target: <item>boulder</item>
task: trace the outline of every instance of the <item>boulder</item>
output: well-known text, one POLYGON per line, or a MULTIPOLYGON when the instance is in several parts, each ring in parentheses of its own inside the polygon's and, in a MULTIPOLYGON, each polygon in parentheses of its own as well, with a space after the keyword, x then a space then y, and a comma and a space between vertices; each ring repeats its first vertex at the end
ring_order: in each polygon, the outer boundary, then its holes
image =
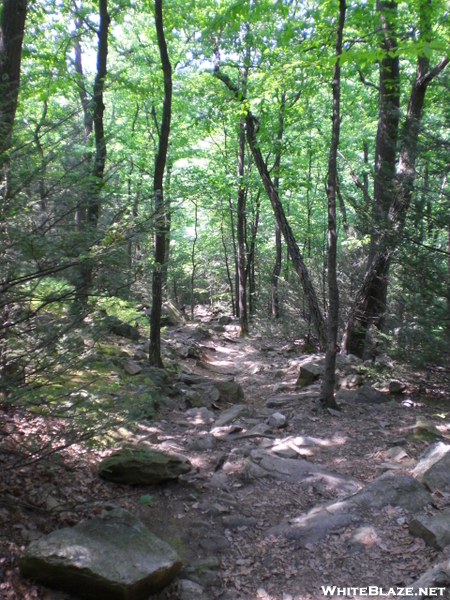
POLYGON ((214 381, 213 384, 219 391, 220 396, 219 397, 220 400, 234 403, 238 403, 244 399, 244 394, 241 385, 233 381, 214 381))
POLYGON ((388 505, 398 506, 415 513, 431 502, 431 497, 424 487, 415 479, 409 475, 394 473, 389 471, 378 477, 352 498, 353 502, 365 509, 371 508, 378 509, 388 505))
POLYGON ((390 400, 389 396, 386 394, 377 390, 371 386, 363 385, 358 389, 353 401, 354 404, 380 404, 389 402, 390 400))
POLYGON ((220 393, 217 387, 211 383, 206 382, 202 383, 192 384, 192 389, 198 393, 200 399, 201 405, 209 407, 214 403, 218 402, 220 398, 220 393))
POLYGON ((222 427, 241 417, 249 415, 249 410, 247 406, 242 404, 237 404, 222 412, 221 414, 215 422, 213 427, 222 427))
POLYGON ((281 428, 286 427, 287 423, 287 419, 286 416, 281 413, 277 412, 275 412, 269 417, 268 422, 269 427, 274 428, 281 428))
POLYGON ((203 591, 203 587, 197 583, 187 579, 179 579, 177 586, 177 597, 181 600, 203 600, 204 596, 203 591))
POLYGON ((140 336, 139 332, 137 328, 126 323, 114 316, 109 316, 105 318, 104 323, 106 328, 109 332, 119 336, 124 337, 133 341, 138 341, 140 336))
POLYGON ((188 410, 184 413, 187 420, 194 425, 201 426, 206 424, 211 423, 215 420, 215 414, 204 406, 197 408, 192 408, 188 410))
POLYGON ((128 361, 124 363, 124 369, 126 373, 132 376, 141 373, 142 369, 142 367, 138 364, 132 360, 128 360, 128 361))
POLYGON ((183 315, 178 309, 171 301, 167 301, 162 304, 162 315, 164 315, 169 322, 171 324, 176 326, 185 324, 186 321, 183 315))
POLYGON ((190 471, 191 465, 187 458, 180 455, 168 452, 137 447, 129 447, 118 451, 103 460, 99 466, 99 476, 104 479, 122 484, 137 485, 149 485, 175 479, 179 476, 190 471))
POLYGON ((393 380, 389 382, 389 393, 392 394, 401 394, 405 390, 406 386, 402 383, 396 380, 393 380))
POLYGON ((432 421, 422 416, 418 416, 416 420, 414 427, 414 434, 420 437, 424 435, 434 437, 434 438, 438 437, 442 437, 441 433, 436 427, 432 421))
MULTIPOLYGON (((429 596, 425 590, 432 588, 448 588, 450 585, 450 562, 446 562, 434 566, 426 572, 417 580, 412 584, 408 586, 408 593, 399 594, 399 596, 406 597, 414 596, 420 598, 428 598, 429 596)), ((438 593, 432 595, 438 595, 438 593)))
POLYGON ((419 456, 419 460, 413 472, 413 476, 422 482, 423 475, 426 473, 450 451, 450 445, 443 442, 437 442, 432 445, 424 452, 419 456))
POLYGON ((352 504, 348 501, 339 502, 316 506, 306 513, 282 523, 265 531, 265 537, 272 535, 285 538, 291 540, 296 540, 298 546, 303 547, 308 547, 316 543, 334 531, 358 522, 360 519, 358 515, 352 513, 352 504))
POLYGON ((324 371, 325 364, 323 358, 311 357, 302 363, 300 367, 300 371, 298 379, 296 385, 298 387, 303 387, 312 383, 318 379, 323 375, 324 371))
POLYGON ((270 476, 293 483, 298 483, 306 485, 313 485, 317 490, 329 492, 331 490, 339 492, 353 493, 359 490, 363 484, 359 481, 350 476, 344 475, 324 469, 318 465, 303 459, 295 459, 283 458, 262 450, 252 450, 247 461, 247 470, 249 475, 258 478, 270 476))
MULTIPOLYGON (((450 491, 450 453, 445 453, 444 456, 437 461, 433 463, 431 467, 422 472, 416 477, 420 481, 433 492, 436 488, 442 491, 450 491)), ((420 461, 415 469, 413 475, 420 466, 420 461)))
POLYGON ((158 388, 162 389, 169 384, 169 376, 165 369, 154 367, 147 365, 143 365, 142 370, 143 374, 147 376, 154 384, 158 388))
POLYGON ((450 512, 444 512, 444 513, 433 515, 422 515, 417 517, 410 521, 409 526, 409 530, 412 535, 422 538, 429 545, 438 550, 443 550, 450 542, 450 512))
POLYGON ((76 596, 96 600, 103 598, 110 600, 144 600, 170 583, 179 571, 182 565, 178 556, 174 549, 151 533, 139 520, 123 509, 117 508, 98 518, 80 524, 72 528, 66 528, 55 531, 31 543, 19 559, 19 566, 22 576, 36 581, 49 587, 66 591, 76 596))

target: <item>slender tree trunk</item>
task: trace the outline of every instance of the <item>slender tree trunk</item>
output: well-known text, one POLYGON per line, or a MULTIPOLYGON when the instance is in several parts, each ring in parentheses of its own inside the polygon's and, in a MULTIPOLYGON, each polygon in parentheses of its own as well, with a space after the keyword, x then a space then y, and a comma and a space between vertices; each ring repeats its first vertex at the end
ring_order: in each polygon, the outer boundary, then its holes
POLYGON ((13 128, 17 105, 20 83, 20 74, 23 38, 27 13, 27 0, 3 0, 1 13, 0 28, 0 168, 4 187, 2 195, 4 200, 6 193, 6 171, 9 163, 8 154, 11 145, 13 128))
MULTIPOLYGON (((96 230, 101 207, 101 191, 106 161, 106 142, 104 132, 103 116, 105 107, 103 94, 107 72, 108 38, 110 19, 107 6, 107 0, 99 0, 99 16, 100 20, 98 29, 97 70, 94 83, 92 104, 88 103, 85 90, 80 89, 80 98, 83 105, 85 120, 85 142, 93 126, 95 141, 95 155, 92 173, 91 181, 88 187, 87 200, 87 206, 82 211, 83 226, 79 224, 80 230, 86 225, 87 233, 87 241, 89 246, 92 232, 96 230), (89 114, 92 108, 92 122, 89 114)), ((75 296, 75 306, 77 310, 83 311, 87 303, 92 286, 93 268, 92 260, 88 258, 82 261, 79 268, 79 280, 75 296)), ((79 57, 81 69, 81 52, 79 57)), ((76 49, 76 59, 78 54, 76 49)))
MULTIPOLYGON (((445 57, 433 68, 429 69, 429 59, 424 55, 417 58, 416 74, 410 95, 406 117, 402 130, 400 150, 396 169, 398 128, 399 94, 398 58, 393 58, 392 54, 396 47, 392 24, 396 17, 396 3, 377 0, 377 9, 380 13, 382 42, 382 47, 386 54, 380 65, 380 81, 379 114, 375 158, 374 198, 373 203, 379 219, 379 241, 373 254, 372 262, 368 265, 364 280, 350 311, 343 340, 343 347, 347 352, 362 356, 368 327, 372 324, 380 326, 385 310, 389 268, 392 254, 398 242, 398 233, 402 230, 413 191, 418 137, 426 91, 429 84, 448 64, 450 57, 445 57)), ((430 41, 429 9, 427 5, 423 5, 419 23, 421 41, 430 41)))
POLYGON ((160 344, 160 326, 162 302, 162 269, 165 257, 165 236, 166 222, 163 192, 163 181, 167 155, 171 120, 172 86, 172 69, 168 54, 163 25, 162 0, 155 0, 155 23, 161 62, 164 78, 164 94, 162 118, 159 136, 158 152, 156 156, 154 174, 154 182, 155 238, 154 267, 152 285, 152 305, 150 319, 149 361, 152 366, 163 368, 160 344))
POLYGON ((224 256, 227 276, 230 292, 230 296, 232 304, 232 314, 235 315, 234 290, 229 266, 227 248, 224 233, 224 211, 222 205, 221 212, 222 210, 221 227, 221 235, 222 243, 224 250, 224 256))
POLYGON ((166 226, 165 231, 166 238, 165 243, 165 254, 163 267, 162 272, 162 284, 165 289, 167 285, 167 278, 168 268, 170 256, 170 247, 171 215, 171 182, 172 162, 170 161, 167 165, 166 182, 165 205, 166 226))
POLYGON ((337 188, 337 152, 339 143, 340 129, 340 57, 342 50, 343 29, 345 21, 346 5, 345 0, 339 0, 339 15, 335 46, 336 62, 334 66, 332 88, 333 94, 332 131, 328 163, 327 199, 328 203, 328 271, 327 275, 329 304, 327 328, 327 342, 325 367, 320 396, 321 402, 328 408, 338 408, 334 398, 336 350, 338 327, 339 295, 338 291, 336 262, 337 252, 336 202, 337 188))
MULTIPOLYGON (((272 274, 271 281, 271 314, 273 318, 279 318, 280 314, 278 288, 278 281, 281 273, 282 265, 282 248, 280 227, 275 219, 275 263, 272 274)), ((277 146, 274 167, 275 174, 274 177, 274 185, 280 197, 279 180, 279 173, 281 161, 281 143, 283 134, 284 122, 285 96, 284 90, 281 96, 281 104, 278 116, 277 146)))
POLYGON ((259 222, 260 200, 261 191, 258 190, 255 203, 254 219, 250 226, 251 240, 247 255, 246 279, 249 283, 249 312, 251 316, 254 311, 254 297, 256 288, 255 283, 255 246, 259 222))
POLYGON ((237 206, 237 233, 238 259, 238 295, 239 317, 239 335, 244 336, 248 335, 248 324, 246 294, 245 245, 244 233, 245 219, 246 192, 244 181, 245 138, 245 131, 241 126, 239 137, 238 164, 238 183, 237 206))
POLYGON ((192 266, 190 287, 191 305, 191 320, 194 321, 194 304, 195 306, 194 295, 195 274, 196 270, 195 253, 195 248, 198 237, 197 223, 198 217, 198 204, 194 201, 195 210, 194 225, 194 238, 192 246, 191 258, 191 262, 192 266))

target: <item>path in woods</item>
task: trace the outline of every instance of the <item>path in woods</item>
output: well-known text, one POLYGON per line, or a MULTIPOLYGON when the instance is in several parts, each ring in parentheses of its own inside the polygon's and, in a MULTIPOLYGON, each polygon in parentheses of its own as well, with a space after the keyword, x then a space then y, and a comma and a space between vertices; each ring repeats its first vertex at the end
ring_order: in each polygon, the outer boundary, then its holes
MULTIPOLYGON (((242 340, 235 337, 237 328, 233 323, 196 342, 197 358, 176 359, 184 372, 215 380, 231 378, 242 386, 247 411, 220 429, 207 420, 208 412, 191 410, 173 388, 172 397, 164 403, 154 423, 143 422, 128 436, 128 442, 150 437, 161 448, 185 454, 194 466, 192 473, 166 485, 135 489, 99 480, 95 466, 85 459, 74 468, 69 482, 65 473, 57 482, 49 480, 46 488, 55 487, 55 497, 70 489, 70 500, 80 499, 79 506, 63 516, 65 525, 93 516, 105 508, 120 505, 140 518, 153 532, 177 549, 185 565, 176 582, 157 596, 158 600, 190 599, 189 593, 198 595, 198 600, 266 599, 277 600, 323 598, 321 586, 359 587, 371 585, 387 587, 404 586, 415 580, 432 565, 449 557, 448 551, 438 552, 408 532, 409 510, 389 505, 356 513, 322 539, 286 539, 270 533, 283 522, 285 527, 315 506, 344 498, 388 469, 411 473, 415 460, 431 442, 408 437, 418 416, 425 415, 439 427, 444 439, 449 437, 450 423, 437 415, 443 411, 419 401, 420 377, 387 369, 386 380, 401 377, 407 384, 406 394, 383 405, 345 406, 338 417, 317 409, 318 383, 296 391, 301 346, 272 332, 242 340), (336 480, 310 477, 297 478, 295 469, 305 458, 322 471, 336 473, 336 480), (288 424, 278 429, 269 419, 275 411, 285 416, 288 424), (194 581, 201 587, 184 589, 179 579, 194 581), (269 464, 273 475, 264 477, 260 466, 269 464), (146 494, 151 496, 149 503, 141 503, 146 494)), ((50 529, 62 526, 60 521, 18 508, 13 517, 11 505, 0 509, 2 523, 15 519, 8 548, 13 558, 23 544, 50 529)), ((3 574, 8 573, 5 598, 20 597, 58 599, 73 597, 21 581, 10 558, 3 558, 3 574)), ((167 345, 189 345, 193 339, 188 326, 169 329, 167 345)), ((432 503, 421 512, 445 508, 450 502, 450 494, 433 494, 432 503)), ((210 408, 215 420, 230 406, 213 404, 210 408)), ((97 462, 111 451, 90 455, 97 462)), ((124 348, 135 349, 140 346, 124 343, 124 348)))

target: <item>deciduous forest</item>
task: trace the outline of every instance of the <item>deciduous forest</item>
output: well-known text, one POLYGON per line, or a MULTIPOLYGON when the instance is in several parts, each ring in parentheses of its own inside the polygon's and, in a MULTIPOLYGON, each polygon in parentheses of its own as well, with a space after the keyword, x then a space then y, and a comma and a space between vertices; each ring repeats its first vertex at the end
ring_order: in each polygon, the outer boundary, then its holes
MULTIPOLYGON (((423 535, 424 518, 443 518, 450 498, 449 476, 427 480, 429 469, 448 459, 446 398, 450 389, 450 10, 442 0, 326 0, 97 0, 2 0, 0 19, 0 462, 5 481, 0 485, 0 593, 6 598, 265 598, 274 600, 322 598, 321 585, 376 586, 438 585, 426 569, 441 563, 447 542, 423 535), (42 536, 82 530, 84 519, 116 527, 125 519, 137 519, 166 542, 174 557, 169 572, 157 581, 141 574, 131 586, 118 580, 103 587, 106 565, 83 567, 77 584, 54 565, 44 566, 42 536), (323 507, 350 496, 333 512, 323 507), (150 453, 159 466, 150 476, 150 453)), ((116 563, 132 560, 117 553, 116 563)))

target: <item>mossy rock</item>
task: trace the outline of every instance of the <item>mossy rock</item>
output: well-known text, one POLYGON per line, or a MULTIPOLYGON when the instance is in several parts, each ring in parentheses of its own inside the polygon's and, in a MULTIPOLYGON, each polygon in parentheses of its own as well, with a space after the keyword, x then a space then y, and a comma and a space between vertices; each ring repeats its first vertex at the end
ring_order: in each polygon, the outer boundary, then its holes
POLYGON ((104 479, 122 484, 137 485, 149 485, 176 479, 180 475, 185 474, 190 471, 191 467, 189 460, 178 454, 138 447, 132 448, 128 447, 118 451, 103 460, 99 466, 99 476, 104 479))

